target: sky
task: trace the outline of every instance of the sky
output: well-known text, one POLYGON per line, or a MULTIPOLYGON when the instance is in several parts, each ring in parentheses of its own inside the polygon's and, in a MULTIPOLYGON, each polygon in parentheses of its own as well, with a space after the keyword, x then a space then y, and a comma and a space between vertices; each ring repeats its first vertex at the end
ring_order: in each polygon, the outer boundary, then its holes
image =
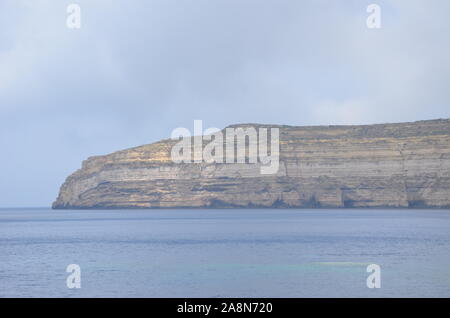
POLYGON ((89 156, 100 155, 169 138, 173 129, 183 126, 193 131, 193 120, 202 119, 204 127, 222 127, 238 123, 256 123, 302 125, 363 124, 410 121, 450 117, 450 0, 399 0, 393 1, 333 0, 72 0, 0 0, 0 207, 50 207, 67 176, 81 167, 81 162, 89 156), (67 28, 67 6, 75 2, 81 9, 81 28, 67 28), (377 3, 381 10, 381 28, 368 28, 366 22, 368 16, 367 5, 377 3))

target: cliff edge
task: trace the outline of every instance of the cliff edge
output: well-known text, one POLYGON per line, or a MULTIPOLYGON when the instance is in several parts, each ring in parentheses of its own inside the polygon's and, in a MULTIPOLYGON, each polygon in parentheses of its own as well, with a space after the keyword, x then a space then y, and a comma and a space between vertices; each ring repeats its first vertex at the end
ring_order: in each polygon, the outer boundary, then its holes
MULTIPOLYGON (((320 207, 329 208, 450 208, 450 118, 409 123, 350 126, 317 126, 305 127, 266 125, 252 125, 256 126, 279 129, 279 168, 275 174, 263 175, 260 171, 260 163, 174 163, 171 159, 171 150, 178 140, 166 140, 101 156, 91 157, 84 161, 81 168, 66 179, 53 206, 54 209, 87 208, 186 208, 243 207, 310 208, 320 207)), ((247 124, 229 127, 247 127, 251 125, 247 124)))

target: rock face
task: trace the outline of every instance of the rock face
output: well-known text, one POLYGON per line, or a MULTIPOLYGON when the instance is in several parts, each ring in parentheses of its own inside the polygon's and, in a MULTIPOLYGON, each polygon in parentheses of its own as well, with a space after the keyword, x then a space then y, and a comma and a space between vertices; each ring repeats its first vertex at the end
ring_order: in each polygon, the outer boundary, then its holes
MULTIPOLYGON (((280 129, 280 158, 278 173, 271 175, 261 175, 259 164, 239 163, 174 163, 170 157, 172 146, 178 141, 166 140, 101 156, 92 157, 83 162, 82 168, 67 178, 53 207, 57 209, 72 208, 177 208, 181 207, 198 208, 218 207, 335 208, 372 207, 407 208, 450 208, 450 119, 409 123, 354 126, 328 126, 300 127, 263 125, 280 129)), ((245 124, 232 127, 261 127, 262 125, 245 124)))

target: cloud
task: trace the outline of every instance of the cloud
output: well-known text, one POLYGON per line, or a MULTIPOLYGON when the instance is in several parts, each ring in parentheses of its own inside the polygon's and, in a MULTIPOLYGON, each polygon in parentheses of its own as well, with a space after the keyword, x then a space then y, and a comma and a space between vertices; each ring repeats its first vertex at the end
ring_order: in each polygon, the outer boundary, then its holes
POLYGON ((450 1, 435 0, 432 6, 421 0, 377 1, 382 10, 382 29, 372 30, 366 27, 366 6, 374 1, 220 0, 149 0, 133 1, 79 0, 83 22, 80 30, 66 29, 66 6, 73 1, 28 1, 6 0, 0 2, 0 145, 3 154, 0 163, 4 168, 0 176, 0 205, 49 205, 57 193, 60 184, 87 156, 102 154, 168 137, 173 129, 180 126, 191 128, 195 119, 202 119, 206 126, 221 127, 238 122, 259 122, 298 125, 378 123, 449 117, 448 104, 450 92, 446 87, 450 81, 450 22, 446 16, 450 9, 450 1))
POLYGON ((325 100, 318 103, 312 108, 312 117, 318 121, 328 125, 346 125, 369 124, 374 122, 374 118, 369 115, 376 116, 376 113, 373 106, 369 100, 359 99, 355 99, 353 100, 336 101, 334 100, 325 100))

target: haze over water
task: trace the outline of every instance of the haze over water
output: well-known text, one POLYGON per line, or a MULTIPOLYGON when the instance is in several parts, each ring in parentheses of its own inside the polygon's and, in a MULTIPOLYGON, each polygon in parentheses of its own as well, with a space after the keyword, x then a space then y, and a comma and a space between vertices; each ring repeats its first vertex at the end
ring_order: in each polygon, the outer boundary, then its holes
POLYGON ((41 209, 0 209, 0 297, 330 297, 450 297, 450 210, 242 210, 147 210, 77 211, 41 209), (66 266, 77 263, 81 268, 81 289, 68 289, 66 285, 66 266), (367 265, 375 263, 381 266, 381 289, 370 289, 366 287, 367 265))

